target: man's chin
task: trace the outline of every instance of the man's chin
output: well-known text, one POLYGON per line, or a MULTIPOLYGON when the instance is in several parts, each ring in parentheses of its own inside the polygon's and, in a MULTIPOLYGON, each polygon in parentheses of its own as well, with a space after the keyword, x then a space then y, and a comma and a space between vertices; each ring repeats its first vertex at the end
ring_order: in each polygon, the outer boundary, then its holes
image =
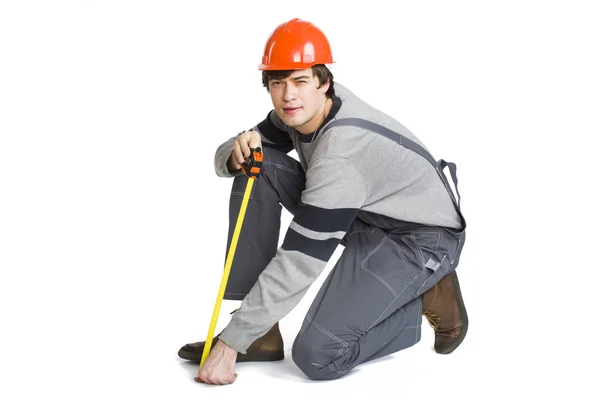
POLYGON ((302 124, 297 117, 291 117, 287 115, 286 115, 282 118, 280 117, 283 122, 288 126, 294 128, 295 128, 302 125, 302 124))

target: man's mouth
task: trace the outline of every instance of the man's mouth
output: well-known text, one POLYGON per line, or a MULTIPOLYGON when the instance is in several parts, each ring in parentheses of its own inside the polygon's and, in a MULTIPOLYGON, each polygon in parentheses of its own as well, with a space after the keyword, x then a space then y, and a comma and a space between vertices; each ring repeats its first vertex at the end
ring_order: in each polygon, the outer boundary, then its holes
POLYGON ((300 110, 301 110, 301 107, 283 107, 284 114, 285 113, 291 115, 295 114, 296 113, 300 110))

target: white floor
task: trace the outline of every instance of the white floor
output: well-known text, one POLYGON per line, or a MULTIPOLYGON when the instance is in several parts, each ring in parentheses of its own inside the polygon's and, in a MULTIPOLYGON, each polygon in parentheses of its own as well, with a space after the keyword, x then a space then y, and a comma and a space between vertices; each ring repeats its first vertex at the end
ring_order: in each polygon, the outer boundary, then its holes
MULTIPOLYGON (((593 398, 589 391, 595 369, 583 366, 591 356, 586 339, 591 336, 580 330, 576 336, 563 330, 546 330, 552 322, 546 298, 537 298, 506 286, 508 278, 492 274, 472 262, 478 257, 465 255, 461 282, 470 320, 468 335, 462 345, 451 355, 437 355, 433 349, 433 332, 424 319, 422 341, 409 349, 358 367, 342 379, 325 382, 310 381, 293 364, 290 352, 295 333, 314 293, 313 289, 296 309, 280 322, 286 349, 285 359, 276 363, 237 363, 238 380, 232 385, 217 387, 194 382, 199 365, 178 359, 177 350, 185 343, 205 339, 214 303, 212 294, 199 295, 208 285, 202 283, 202 279, 220 280, 219 274, 200 274, 198 267, 185 269, 177 265, 175 258, 172 270, 159 271, 150 263, 146 274, 141 270, 134 276, 114 272, 99 278, 100 284, 88 290, 61 286, 59 280, 31 282, 37 296, 21 303, 3 304, 3 313, 11 325, 4 325, 2 336, 2 390, 9 394, 8 399, 56 398, 71 399, 141 398, 148 399, 194 399, 205 395, 257 398, 344 396, 385 396, 381 391, 391 391, 395 396, 434 399, 484 398, 488 399, 533 398, 552 395, 561 398, 593 398)), ((236 304, 225 300, 216 330, 223 328, 236 304)), ((560 306, 556 312, 557 320, 566 309, 560 306)), ((498 270, 502 266, 491 263, 486 266, 498 270)), ((473 244, 471 254, 479 253, 473 244)))
MULTIPOLYGON (((145 399, 254 398, 389 397, 400 399, 597 399, 598 321, 598 135, 600 131, 600 62, 598 44, 600 15, 591 2, 503 1, 360 2, 340 8, 339 2, 266 0, 205 2, 65 1, 1 2, 0 14, 0 399, 145 399), (436 157, 457 162, 463 207, 468 223, 467 243, 458 270, 471 325, 464 343, 452 355, 442 356, 432 351, 433 334, 425 321, 421 342, 410 349, 359 367, 337 382, 311 382, 295 367, 288 351, 313 296, 339 253, 296 309, 281 321, 287 352, 283 362, 238 364, 238 380, 230 386, 210 387, 193 381, 198 367, 176 357, 182 344, 205 339, 224 264, 227 208, 230 181, 214 176, 213 151, 227 138, 261 121, 272 107, 257 70, 267 36, 277 24, 297 16, 317 23, 329 35, 337 62, 333 66, 334 78, 380 109, 396 117, 426 143, 436 157)), ((236 304, 224 302, 217 330, 223 327, 236 304)), ((291 219, 285 215, 282 234, 291 219)))

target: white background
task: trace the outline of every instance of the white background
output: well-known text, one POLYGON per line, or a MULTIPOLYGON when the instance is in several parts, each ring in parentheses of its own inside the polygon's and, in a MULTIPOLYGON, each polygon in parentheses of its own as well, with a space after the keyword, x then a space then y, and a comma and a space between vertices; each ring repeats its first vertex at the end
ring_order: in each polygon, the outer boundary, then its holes
MULTIPOLYGON (((124 398, 197 399, 215 396, 258 398, 384 395, 388 390, 397 398, 515 398, 557 396, 581 399, 595 396, 599 302, 594 291, 598 270, 598 167, 596 143, 600 107, 599 14, 589 1, 512 1, 333 2, 211 1, 3 1, 0 7, 0 397, 4 399, 38 398, 89 399, 124 398), (469 224, 468 238, 458 271, 470 320, 469 333, 460 348, 447 357, 433 352, 433 333, 424 320, 422 341, 412 348, 364 366, 336 382, 310 382, 291 362, 290 345, 314 294, 339 255, 339 251, 299 306, 280 322, 287 350, 284 362, 237 364, 238 380, 228 387, 211 387, 193 382, 198 366, 178 359, 179 346, 206 338, 224 263, 230 181, 213 174, 213 154, 220 142, 262 120, 271 107, 257 69, 267 37, 279 23, 295 17, 307 19, 326 31, 334 51, 334 78, 377 107, 394 116, 422 139, 435 156, 457 162, 463 209, 469 224)), ((224 301, 217 330, 223 328, 237 303, 224 301)), ((282 233, 291 220, 286 213, 282 233)))

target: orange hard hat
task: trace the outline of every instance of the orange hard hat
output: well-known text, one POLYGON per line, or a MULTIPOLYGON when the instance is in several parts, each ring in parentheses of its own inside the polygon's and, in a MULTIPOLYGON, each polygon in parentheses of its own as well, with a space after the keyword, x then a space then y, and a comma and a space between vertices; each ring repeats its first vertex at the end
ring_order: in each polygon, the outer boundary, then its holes
POLYGON ((330 64, 334 62, 329 42, 323 32, 312 23, 296 18, 276 26, 266 43, 261 65, 259 65, 259 70, 298 70, 305 69, 317 64, 330 64))

